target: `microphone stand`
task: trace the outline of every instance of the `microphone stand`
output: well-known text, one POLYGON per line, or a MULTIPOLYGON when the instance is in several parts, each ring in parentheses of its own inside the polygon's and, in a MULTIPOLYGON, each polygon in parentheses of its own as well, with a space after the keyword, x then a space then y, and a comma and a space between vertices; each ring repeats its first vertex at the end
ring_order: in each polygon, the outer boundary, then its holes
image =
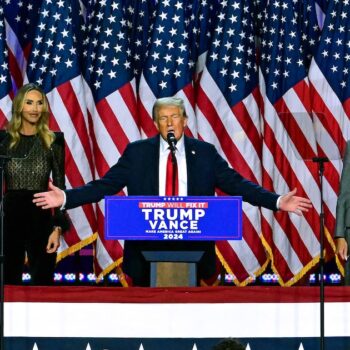
POLYGON ((176 188, 177 167, 177 160, 175 155, 176 149, 176 140, 175 135, 173 131, 169 131, 167 134, 167 140, 172 156, 173 171, 172 176, 172 196, 175 196, 176 188))
POLYGON ((11 157, 4 155, 0 155, 0 350, 5 350, 4 343, 4 236, 3 232, 4 226, 4 204, 3 206, 4 193, 3 189, 4 183, 4 166, 6 162, 11 157))
POLYGON ((318 164, 319 177, 320 181, 320 241, 320 266, 319 270, 320 288, 320 350, 324 350, 324 340, 325 342, 324 333, 324 303, 325 299, 324 290, 324 247, 324 218, 323 195, 323 183, 324 167, 324 163, 329 162, 329 159, 326 157, 315 157, 311 160, 318 164))

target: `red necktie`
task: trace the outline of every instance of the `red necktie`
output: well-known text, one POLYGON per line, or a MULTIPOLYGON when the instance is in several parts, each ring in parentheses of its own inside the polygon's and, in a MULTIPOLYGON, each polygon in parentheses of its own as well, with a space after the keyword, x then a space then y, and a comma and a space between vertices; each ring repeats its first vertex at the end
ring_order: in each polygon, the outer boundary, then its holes
POLYGON ((172 157, 172 152, 169 152, 168 158, 167 158, 166 179, 166 184, 165 195, 168 196, 177 196, 178 194, 178 173, 176 157, 174 155, 174 163, 172 157))

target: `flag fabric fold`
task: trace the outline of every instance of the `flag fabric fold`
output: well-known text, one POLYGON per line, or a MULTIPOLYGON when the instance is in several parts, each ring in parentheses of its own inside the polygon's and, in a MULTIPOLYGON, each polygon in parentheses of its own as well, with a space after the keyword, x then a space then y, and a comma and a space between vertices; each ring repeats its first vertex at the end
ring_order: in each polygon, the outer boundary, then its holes
MULTIPOLYGON (((253 15, 254 6, 252 1, 248 0, 239 2, 235 1, 222 2, 218 9, 216 19, 212 33, 212 41, 207 53, 206 62, 199 84, 197 102, 198 133, 203 140, 213 143, 229 164, 247 178, 256 183, 261 183, 261 150, 262 142, 260 125, 259 108, 258 80, 253 15)), ((242 241, 219 241, 215 244, 221 261, 227 271, 236 277, 235 282, 241 285, 247 284, 251 279, 266 267, 268 259, 260 239, 261 225, 259 209, 245 203, 243 219, 244 224, 243 237, 242 241)))
MULTIPOLYGON (((271 257, 273 270, 278 274, 280 285, 291 285, 298 281, 318 263, 320 251, 320 187, 317 164, 311 160, 318 155, 318 151, 311 106, 309 82, 307 76, 313 47, 318 41, 319 33, 316 17, 309 14, 307 20, 305 16, 307 12, 300 3, 287 1, 283 2, 269 2, 262 14, 260 72, 260 91, 262 98, 261 114, 263 119, 264 139, 262 159, 263 163, 263 185, 278 193, 286 193, 297 187, 298 194, 311 199, 313 206, 310 211, 300 218, 294 215, 274 214, 263 209, 263 242, 271 257), (315 18, 314 24, 310 18, 315 18)), ((310 11, 315 7, 309 6, 310 11)))
MULTIPOLYGON (((102 177, 111 166, 115 164, 129 142, 140 139, 139 124, 136 107, 135 77, 129 40, 130 40, 123 1, 106 1, 95 3, 87 17, 85 25, 86 31, 83 48, 83 59, 85 63, 84 77, 85 79, 84 88, 88 103, 87 106, 91 130, 96 179, 102 177)), ((94 262, 95 272, 99 280, 106 274, 121 264, 123 252, 123 242, 104 239, 104 200, 97 204, 98 237, 95 246, 95 253, 94 262)))
MULTIPOLYGON (((76 37, 73 24, 73 13, 70 2, 60 0, 56 2, 49 1, 42 1, 34 34, 26 71, 28 80, 41 86, 47 95, 52 115, 50 122, 52 130, 63 130, 66 144, 66 186, 70 188, 82 185, 93 179, 93 160, 90 139, 86 105, 78 54, 76 37)), ((91 204, 69 211, 69 215, 72 222, 72 227, 66 234, 61 237, 61 246, 58 256, 58 260, 92 242, 96 239, 96 224, 94 208, 91 204)))
POLYGON ((142 73, 138 92, 141 129, 143 136, 150 136, 157 133, 152 121, 152 108, 156 98, 171 96, 183 97, 188 118, 188 135, 197 136, 197 129, 194 111, 194 91, 192 78, 194 70, 194 63, 191 56, 189 35, 188 16, 188 11, 186 7, 187 2, 183 2, 175 0, 165 0, 156 3, 154 19, 150 27, 150 40, 142 73))
MULTIPOLYGON (((325 189, 324 193, 325 207, 325 227, 331 235, 335 227, 336 204, 342 167, 341 159, 344 154, 346 142, 350 137, 350 127, 349 123, 350 113, 350 77, 349 72, 350 68, 350 31, 349 16, 350 6, 348 1, 340 2, 331 0, 326 8, 324 23, 319 45, 312 61, 309 73, 309 77, 312 97, 312 109, 315 117, 316 129, 320 130, 318 144, 322 156, 328 157, 330 161, 325 168, 325 189)), ((337 263, 342 273, 344 273, 342 265, 337 258, 337 263)))
POLYGON ((12 101, 11 97, 12 89, 9 66, 9 58, 6 40, 6 30, 5 25, 4 10, 2 6, 0 6, 0 53, 1 57, 0 62, 1 62, 0 67, 0 126, 3 127, 11 117, 11 111, 12 101))

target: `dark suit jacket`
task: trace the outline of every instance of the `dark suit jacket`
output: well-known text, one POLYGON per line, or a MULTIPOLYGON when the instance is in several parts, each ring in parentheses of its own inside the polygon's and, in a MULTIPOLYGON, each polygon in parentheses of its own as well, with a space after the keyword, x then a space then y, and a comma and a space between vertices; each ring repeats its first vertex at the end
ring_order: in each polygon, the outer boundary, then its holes
MULTIPOLYGON (((70 209, 88 203, 97 202, 107 195, 112 195, 127 187, 128 195, 159 195, 158 187, 159 165, 159 151, 160 135, 144 140, 134 142, 129 144, 117 163, 99 180, 93 181, 84 186, 66 191, 67 199, 65 208, 70 209)), ((234 170, 228 166, 227 162, 220 156, 212 144, 184 136, 188 178, 188 196, 209 196, 214 195, 216 187, 230 195, 242 196, 244 200, 254 205, 276 210, 277 194, 267 191, 260 186, 245 179, 234 170)))
MULTIPOLYGON (((66 191, 67 199, 66 205, 67 209, 76 207, 86 203, 97 202, 105 196, 114 194, 127 187, 128 195, 159 195, 159 163, 160 135, 149 139, 134 142, 129 144, 117 163, 101 179, 93 181, 82 187, 66 191)), ((214 146, 208 143, 191 138, 185 137, 184 141, 186 155, 188 183, 188 196, 209 196, 214 195, 216 187, 230 195, 242 196, 243 200, 255 205, 262 206, 274 210, 276 209, 277 194, 267 191, 261 187, 246 180, 234 170, 228 166, 227 162, 219 155, 214 146)), ((198 278, 211 278, 215 272, 215 242, 173 241, 169 242, 155 241, 124 241, 124 252, 123 269, 133 280, 135 285, 144 286, 149 285, 149 264, 146 264, 141 251, 152 250, 156 251, 163 250, 179 251, 186 250, 204 252, 198 266, 198 278)))
POLYGON ((343 161, 343 168, 341 177, 340 188, 339 196, 337 201, 336 216, 336 228, 335 237, 346 237, 346 229, 349 228, 350 230, 350 184, 349 186, 350 180, 350 141, 347 141, 346 149, 343 161))
MULTIPOLYGON (((343 168, 341 177, 339 197, 338 196, 336 211, 336 225, 335 238, 341 237, 345 238, 350 249, 350 141, 348 141, 346 147, 345 153, 343 161, 343 168)), ((350 285, 350 260, 348 259, 344 266, 345 268, 345 285, 350 285)))

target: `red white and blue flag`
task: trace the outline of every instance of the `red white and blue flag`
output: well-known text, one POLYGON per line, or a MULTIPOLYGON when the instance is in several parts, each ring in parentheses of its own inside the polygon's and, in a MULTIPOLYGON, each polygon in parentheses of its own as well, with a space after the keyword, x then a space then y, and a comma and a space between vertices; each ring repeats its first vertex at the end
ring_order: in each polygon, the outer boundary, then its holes
MULTIPOLYGON (((84 73, 84 85, 93 150, 96 178, 102 177, 111 166, 115 164, 129 142, 140 139, 139 124, 136 106, 136 84, 128 32, 129 28, 125 19, 125 9, 122 1, 95 2, 84 25, 85 33, 83 49, 84 73)), ((106 240, 104 236, 104 200, 97 204, 98 235, 95 247, 95 272, 100 278, 122 262, 123 242, 106 240)))
MULTIPOLYGON (((94 161, 92 151, 88 117, 80 65, 78 40, 75 31, 75 22, 73 14, 73 9, 69 2, 60 0, 56 2, 44 1, 39 10, 39 14, 32 40, 30 54, 27 60, 26 73, 28 80, 42 86, 47 95, 52 113, 51 126, 54 130, 60 130, 64 132, 66 147, 66 184, 68 188, 79 186, 93 179, 94 173, 94 161)), ((72 224, 69 234, 64 235, 61 243, 62 257, 79 249, 83 246, 90 243, 95 239, 94 234, 96 229, 95 214, 92 204, 69 211, 72 224)))
POLYGON ((1 60, 0 69, 0 126, 4 126, 9 118, 10 118, 12 101, 11 98, 12 86, 11 82, 9 66, 8 61, 8 51, 6 41, 6 30, 5 25, 4 10, 2 6, 0 6, 0 62, 1 60))
MULTIPOLYGON (((335 208, 341 169, 340 157, 349 134, 349 6, 348 1, 299 0, 295 1, 174 0, 30 1, 5 0, 0 20, 0 45, 2 60, 0 67, 0 115, 2 124, 10 118, 11 98, 18 88, 29 81, 42 85, 48 95, 53 116, 51 126, 64 132, 66 141, 66 173, 67 187, 75 187, 102 176, 118 159, 128 142, 155 134, 156 130, 151 117, 152 106, 156 98, 173 95, 184 98, 189 118, 188 134, 213 143, 224 158, 244 176, 282 194, 296 187, 299 194, 310 198, 315 207, 302 218, 258 209, 244 204, 244 233, 242 242, 218 242, 217 253, 226 270, 235 276, 237 284, 245 284, 264 270, 270 260, 283 285, 292 285, 319 262, 319 239, 320 190, 317 165, 309 161, 313 155, 324 155, 332 159, 325 168, 324 195, 327 247, 332 254, 332 236, 335 220, 335 208), (315 128, 322 131, 321 137, 313 137, 315 128)), ((101 204, 85 206, 69 211, 73 223, 71 232, 64 237, 60 258, 94 241, 95 272, 102 277, 121 263, 123 242, 105 242, 102 228, 103 208, 101 204)))
MULTIPOLYGON (((256 183, 261 183, 261 153, 262 141, 260 124, 257 61, 254 34, 253 2, 249 0, 240 2, 234 1, 225 1, 220 4, 212 33, 211 43, 206 56, 206 63, 201 76, 198 89, 197 108, 198 133, 203 140, 213 143, 229 164, 247 178, 256 183)), ((260 238, 261 228, 260 212, 257 208, 245 203, 243 207, 244 211, 243 220, 243 241, 218 241, 216 245, 219 257, 226 269, 237 278, 237 284, 245 284, 249 282, 250 277, 260 273, 267 265, 268 259, 260 238)))

